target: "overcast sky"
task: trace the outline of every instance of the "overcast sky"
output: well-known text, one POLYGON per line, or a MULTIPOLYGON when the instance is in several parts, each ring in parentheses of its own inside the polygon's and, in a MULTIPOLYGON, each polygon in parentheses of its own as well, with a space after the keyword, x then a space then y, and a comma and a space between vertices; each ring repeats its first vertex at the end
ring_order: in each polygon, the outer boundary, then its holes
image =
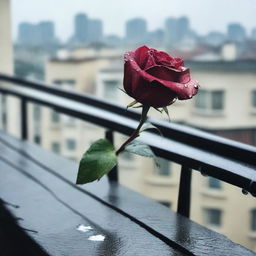
POLYGON ((79 12, 87 13, 89 17, 102 19, 104 23, 104 33, 109 34, 113 34, 124 35, 124 25, 126 20, 135 17, 144 17, 148 22, 148 26, 150 30, 157 28, 162 27, 166 18, 170 16, 178 17, 182 15, 190 17, 191 27, 201 34, 205 34, 211 30, 219 30, 225 32, 227 24, 231 22, 239 22, 245 26, 248 32, 256 25, 256 0, 89 0, 23 0, 12 0, 12 6, 13 35, 16 37, 18 24, 23 21, 36 22, 43 20, 51 20, 55 22, 56 26, 56 33, 61 39, 65 39, 69 37, 73 30, 73 19, 75 14, 79 12))

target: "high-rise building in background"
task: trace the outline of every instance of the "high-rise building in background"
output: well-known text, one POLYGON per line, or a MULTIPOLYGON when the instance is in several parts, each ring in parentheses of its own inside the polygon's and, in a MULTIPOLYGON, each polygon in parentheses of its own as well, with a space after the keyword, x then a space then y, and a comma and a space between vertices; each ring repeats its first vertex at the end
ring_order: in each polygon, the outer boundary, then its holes
POLYGON ((80 45, 85 45, 96 42, 101 42, 103 39, 103 25, 101 20, 97 19, 90 19, 86 14, 80 13, 75 16, 74 27, 74 34, 70 41, 71 44, 80 45))
POLYGON ((23 22, 19 24, 18 33, 18 41, 20 44, 24 44, 33 45, 35 40, 34 35, 35 25, 25 22, 23 22))
POLYGON ((251 39, 256 40, 256 27, 252 29, 251 35, 251 39))
POLYGON ((190 30, 189 19, 186 17, 181 17, 177 19, 172 17, 170 17, 165 21, 164 38, 164 43, 165 47, 169 48, 172 47, 176 48, 179 42, 180 42, 190 35, 190 30))
POLYGON ((50 43, 54 41, 55 37, 54 23, 49 21, 43 21, 38 24, 38 28, 40 35, 40 40, 46 43, 50 43))
POLYGON ((147 40, 153 48, 154 47, 161 47, 163 42, 164 34, 163 30, 162 29, 158 29, 153 31, 152 31, 148 33, 147 40))
POLYGON ((130 43, 141 43, 145 42, 147 35, 147 21, 141 18, 133 18, 135 19, 128 20, 126 23, 126 41, 130 43))
POLYGON ((189 19, 186 17, 181 17, 179 18, 178 18, 176 22, 177 22, 177 26, 176 24, 177 30, 177 37, 178 41, 181 41, 186 38, 189 34, 190 28, 189 19))
POLYGON ((82 43, 86 43, 86 42, 88 38, 88 23, 89 23, 87 15, 82 13, 80 13, 75 16, 74 33, 74 37, 75 41, 81 42, 82 43))
POLYGON ((26 22, 23 22, 19 24, 18 33, 18 43, 22 45, 33 46, 43 46, 51 44, 56 43, 56 41, 54 23, 50 21, 43 21, 37 24, 34 24, 26 22))
POLYGON ((103 28, 102 21, 98 19, 91 19, 89 20, 88 37, 88 41, 94 43, 94 42, 98 42, 102 41, 103 37, 103 28))
POLYGON ((237 42, 237 43, 242 42, 246 40, 246 31, 244 27, 241 24, 237 23, 233 23, 228 25, 228 38, 230 41, 237 42))

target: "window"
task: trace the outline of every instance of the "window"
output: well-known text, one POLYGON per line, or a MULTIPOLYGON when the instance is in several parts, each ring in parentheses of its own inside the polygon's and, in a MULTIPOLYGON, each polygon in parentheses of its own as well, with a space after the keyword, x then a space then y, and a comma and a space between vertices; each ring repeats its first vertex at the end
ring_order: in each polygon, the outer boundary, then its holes
POLYGON ((222 110, 223 108, 223 102, 224 92, 222 91, 215 91, 211 92, 212 101, 211 102, 212 106, 211 106, 213 110, 222 110))
POLYGON ((53 81, 54 84, 61 85, 62 84, 62 80, 57 79, 53 81))
POLYGON ((195 101, 195 107, 198 109, 206 109, 207 107, 207 92, 203 90, 199 90, 198 94, 195 101))
POLYGON ((59 123, 60 121, 60 114, 55 111, 52 111, 51 119, 53 123, 59 123))
POLYGON ((39 135, 35 135, 34 137, 34 141, 36 144, 40 144, 41 142, 41 137, 39 135))
POLYGON ((54 82, 52 83, 62 86, 67 89, 70 89, 74 87, 76 82, 75 81, 74 79, 57 79, 52 81, 54 82))
POLYGON ((159 166, 160 167, 156 167, 157 173, 158 175, 163 176, 170 176, 171 174, 170 166, 170 162, 167 160, 162 158, 158 158, 159 166))
POLYGON ((251 229, 252 231, 256 231, 256 209, 252 209, 254 210, 251 210, 251 229))
POLYGON ((220 227, 221 226, 222 218, 222 211, 220 209, 208 208, 206 209, 204 209, 205 215, 206 224, 212 226, 220 227))
POLYGON ((60 153, 60 143, 56 142, 52 142, 51 147, 52 151, 55 153, 60 153))
POLYGON ((224 91, 219 90, 215 91, 212 91, 200 90, 196 98, 195 96, 195 108, 198 110, 206 112, 211 112, 220 111, 224 109, 224 91))
POLYGON ((105 99, 110 99, 112 100, 117 98, 118 88, 118 81, 116 80, 106 80, 108 81, 104 81, 104 95, 103 95, 105 99))
POLYGON ((64 115, 62 115, 62 120, 64 124, 68 126, 72 126, 76 124, 76 118, 70 116, 64 115))
POLYGON ((211 188, 216 189, 220 189, 221 187, 221 181, 215 178, 211 177, 209 177, 208 180, 208 186, 211 188))
POLYGON ((252 104, 253 108, 256 108, 256 90, 252 91, 252 104))
POLYGON ((41 110, 39 105, 34 105, 33 112, 34 120, 36 121, 40 121, 41 115, 41 110))
POLYGON ((76 141, 73 139, 67 139, 66 141, 67 149, 70 150, 75 150, 76 148, 76 141))
POLYGON ((57 79, 52 82, 55 84, 61 85, 64 84, 73 85, 71 86, 75 85, 75 80, 73 79, 57 79))

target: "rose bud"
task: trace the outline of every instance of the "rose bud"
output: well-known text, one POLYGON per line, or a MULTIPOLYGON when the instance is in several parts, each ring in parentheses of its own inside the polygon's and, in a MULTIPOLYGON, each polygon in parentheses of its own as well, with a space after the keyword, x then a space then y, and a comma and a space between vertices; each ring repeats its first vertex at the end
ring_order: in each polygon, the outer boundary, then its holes
POLYGON ((180 58, 175 58, 166 53, 146 46, 142 46, 133 51, 127 52, 124 56, 125 63, 124 68, 124 88, 128 95, 132 97, 141 104, 151 106, 156 108, 165 107, 171 104, 175 99, 184 100, 192 98, 198 91, 199 86, 197 81, 191 78, 189 69, 183 66, 185 62, 180 58))

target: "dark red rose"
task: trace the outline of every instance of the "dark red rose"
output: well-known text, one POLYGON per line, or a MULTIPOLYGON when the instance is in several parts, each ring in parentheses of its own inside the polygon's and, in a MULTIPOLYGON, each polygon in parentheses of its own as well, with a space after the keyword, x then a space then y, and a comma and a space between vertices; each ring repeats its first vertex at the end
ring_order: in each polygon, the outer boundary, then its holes
POLYGON ((196 80, 191 79, 189 69, 183 66, 185 62, 180 58, 175 58, 162 51, 158 51, 152 48, 148 48, 147 46, 142 46, 133 51, 127 52, 124 56, 125 63, 124 68, 124 88, 128 95, 132 97, 139 102, 145 105, 148 105, 156 108, 168 106, 175 98, 181 100, 190 99, 197 93, 199 85, 196 80))

